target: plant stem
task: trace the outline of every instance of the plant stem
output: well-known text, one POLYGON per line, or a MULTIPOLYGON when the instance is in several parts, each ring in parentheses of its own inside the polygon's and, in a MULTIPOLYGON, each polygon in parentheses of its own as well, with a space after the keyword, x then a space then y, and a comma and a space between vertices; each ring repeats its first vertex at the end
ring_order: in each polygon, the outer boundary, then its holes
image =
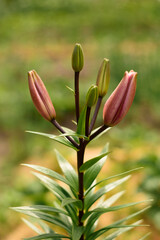
MULTIPOLYGON (((51 123, 62 133, 65 134, 66 133, 60 125, 55 119, 52 119, 51 123)), ((69 136, 64 136, 78 149, 79 149, 79 145, 69 136)))
POLYGON ((75 79, 75 102, 76 116, 77 122, 78 124, 79 116, 79 72, 75 72, 74 81, 75 79))
MULTIPOLYGON (((78 174, 79 190, 78 198, 82 201, 82 208, 83 209, 79 210, 78 216, 79 222, 79 226, 83 226, 83 223, 81 219, 82 219, 84 212, 84 173, 79 171, 79 170, 82 165, 84 160, 84 156, 86 144, 84 140, 83 142, 83 139, 80 139, 80 149, 77 153, 77 162, 78 174)), ((84 240, 84 236, 83 233, 80 239, 80 240, 84 240)))
POLYGON ((97 118, 98 113, 101 105, 102 99, 101 95, 100 97, 99 95, 98 99, 95 110, 91 123, 89 129, 89 134, 90 134, 94 126, 95 122, 97 118))
POLYGON ((92 140, 101 133, 109 127, 105 125, 102 125, 99 129, 90 136, 89 142, 92 140))
POLYGON ((91 109, 90 107, 87 107, 86 115, 86 119, 85 130, 85 134, 88 138, 89 132, 89 121, 91 109))

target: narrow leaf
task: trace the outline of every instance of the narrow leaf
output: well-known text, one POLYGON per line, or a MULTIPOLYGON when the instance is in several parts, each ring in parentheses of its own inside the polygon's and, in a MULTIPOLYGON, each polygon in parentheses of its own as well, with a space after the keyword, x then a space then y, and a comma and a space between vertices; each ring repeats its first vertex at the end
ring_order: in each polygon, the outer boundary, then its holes
POLYGON ((78 191, 78 178, 76 173, 71 164, 56 150, 55 150, 58 162, 66 178, 70 183, 70 184, 76 191, 77 193, 78 191))
POLYGON ((48 134, 39 132, 29 131, 25 131, 28 133, 30 133, 43 136, 46 137, 47 137, 62 144, 71 148, 77 151, 77 148, 72 145, 66 138, 57 136, 52 134, 48 134))
POLYGON ((92 189, 93 188, 94 188, 98 185, 105 181, 115 178, 117 178, 117 177, 125 175, 134 171, 136 171, 141 169, 144 167, 138 167, 140 168, 136 168, 122 173, 111 176, 101 180, 101 181, 98 182, 91 186, 88 190, 87 192, 86 190, 85 197, 92 189))
MULTIPOLYGON (((107 156, 105 157, 103 157, 99 162, 95 164, 87 170, 84 174, 84 186, 86 190, 90 187, 91 187, 91 186, 93 182, 96 178, 101 170, 105 162, 106 162, 107 156)), ((108 152, 108 150, 109 144, 107 143, 104 147, 102 151, 101 150, 101 154, 102 154, 106 152, 108 152)))
POLYGON ((87 240, 93 240, 97 238, 101 235, 108 231, 109 230, 115 228, 119 228, 130 227, 143 226, 141 225, 119 225, 126 221, 140 214, 148 209, 150 207, 146 207, 148 208, 145 208, 130 215, 126 217, 121 219, 121 220, 116 221, 115 223, 111 224, 106 227, 96 231, 96 232, 93 233, 88 236, 87 240))
POLYGON ((150 232, 148 233, 138 240, 143 240, 147 238, 151 233, 150 232))
POLYGON ((78 199, 68 198, 66 198, 62 200, 62 206, 65 206, 69 204, 73 204, 72 203, 80 209, 82 209, 82 201, 78 199))
MULTIPOLYGON (((54 180, 47 177, 41 174, 37 173, 35 173, 33 172, 34 175, 41 180, 41 181, 44 185, 45 186, 57 197, 57 199, 61 201, 66 198, 71 198, 70 192, 69 194, 68 191, 55 182, 54 180)), ((69 215, 72 219, 73 221, 77 222, 77 220, 76 209, 71 206, 67 205, 66 207, 65 205, 65 208, 69 215)))
POLYGON ((56 213, 60 213, 66 215, 68 215, 65 211, 60 209, 49 206, 43 205, 35 205, 31 206, 27 206, 17 207, 10 208, 16 211, 24 213, 26 211, 34 211, 32 212, 39 211, 49 212, 56 213))
POLYGON ((74 94, 75 94, 75 91, 73 89, 66 85, 66 88, 69 90, 74 94))
POLYGON ((48 234, 42 234, 34 237, 28 238, 23 239, 26 240, 39 240, 44 239, 42 240, 51 238, 54 239, 63 238, 72 239, 70 237, 63 235, 54 233, 50 233, 48 234))
POLYGON ((72 233, 72 239, 75 240, 79 240, 81 237, 84 231, 84 227, 82 226, 76 226, 74 223, 72 233))
MULTIPOLYGON (((122 234, 134 228, 135 227, 129 227, 127 228, 122 228, 117 231, 114 232, 105 238, 104 240, 112 240, 117 239, 115 238, 122 234)), ((140 220, 132 224, 132 226, 135 225, 142 223, 142 220, 140 220)))
POLYGON ((82 111, 80 115, 77 127, 77 133, 80 134, 85 135, 85 128, 86 114, 87 106, 85 106, 82 111))
POLYGON ((52 170, 41 166, 28 164, 23 164, 21 165, 29 167, 44 174, 51 177, 61 181, 65 183, 70 186, 70 182, 61 175, 58 173, 52 170))
POLYGON ((106 193, 110 191, 116 187, 129 179, 130 175, 128 176, 127 176, 121 179, 107 185, 98 190, 95 194, 91 197, 86 196, 85 201, 85 209, 87 210, 92 206, 95 201, 96 201, 102 196, 106 193))
POLYGON ((26 219, 22 218, 23 222, 34 231, 39 234, 40 234, 44 233, 37 227, 32 223, 26 219))
POLYGON ((100 154, 100 155, 85 162, 80 168, 80 172, 84 172, 85 171, 101 160, 101 159, 106 156, 111 152, 105 152, 107 153, 100 154))

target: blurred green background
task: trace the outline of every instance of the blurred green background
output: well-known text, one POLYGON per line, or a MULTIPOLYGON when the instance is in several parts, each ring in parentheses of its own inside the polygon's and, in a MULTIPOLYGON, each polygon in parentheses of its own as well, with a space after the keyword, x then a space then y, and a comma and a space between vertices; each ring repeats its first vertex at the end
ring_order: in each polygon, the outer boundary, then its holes
MULTIPOLYGON (((151 229, 144 228, 143 232, 153 231, 149 238, 155 240, 159 240, 160 220, 160 149, 159 143, 160 123, 160 59, 160 0, 44 0, 0 0, 0 7, 0 174, 0 239, 6 240, 21 239, 28 230, 20 221, 20 215, 9 210, 9 206, 15 206, 34 203, 47 203, 51 201, 45 189, 29 174, 29 170, 19 165, 24 162, 40 164, 56 169, 57 165, 54 160, 53 148, 60 146, 51 141, 24 132, 30 130, 45 132, 51 132, 55 131, 52 125, 45 121, 34 108, 28 91, 27 72, 32 69, 36 70, 43 80, 53 101, 57 114, 57 120, 63 125, 75 128, 71 121, 74 117, 74 97, 65 86, 73 87, 73 72, 71 66, 71 55, 75 43, 79 42, 83 46, 85 57, 85 65, 81 75, 80 85, 81 91, 81 104, 84 105, 85 95, 89 86, 96 81, 97 72, 104 57, 109 58, 111 63, 111 81, 108 94, 104 102, 121 79, 125 71, 133 69, 138 72, 137 90, 135 99, 131 109, 124 121, 110 131, 109 135, 104 137, 101 142, 93 143, 90 148, 100 148, 106 141, 110 142, 112 153, 109 159, 109 169, 106 174, 110 175, 139 165, 145 167, 142 173, 138 173, 135 183, 131 181, 138 196, 154 198, 153 207, 143 217, 147 223, 151 224, 151 229), (12 233, 11 238, 8 234, 8 228, 12 233)), ((143 230, 135 229, 128 239, 137 239, 135 234, 143 230)), ((133 194, 131 187, 126 198, 133 200, 133 194)), ((71 153, 64 147, 62 153, 69 157, 71 153)), ((102 108, 97 121, 102 124, 102 108)))

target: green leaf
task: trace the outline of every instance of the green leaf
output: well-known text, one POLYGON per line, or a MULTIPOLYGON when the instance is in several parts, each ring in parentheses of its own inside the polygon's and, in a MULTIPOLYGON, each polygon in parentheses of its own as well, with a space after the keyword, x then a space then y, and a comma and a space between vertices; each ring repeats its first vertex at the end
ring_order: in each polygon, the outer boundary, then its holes
POLYGON ((144 226, 142 225, 119 225, 126 221, 140 214, 148 209, 150 207, 146 207, 148 208, 145 208, 130 215, 126 217, 121 219, 122 220, 119 220, 112 224, 108 225, 108 226, 96 231, 96 232, 93 233, 88 236, 87 235, 87 240, 93 240, 97 238, 101 235, 108 231, 109 230, 115 228, 124 228, 129 227, 144 226))
MULTIPOLYGON (((84 186, 86 190, 91 186, 93 182, 96 178, 101 170, 107 158, 108 157, 103 157, 105 158, 102 158, 99 162, 95 164, 87 170, 84 174, 84 186)), ((109 144, 107 143, 101 152, 102 154, 106 152, 108 152, 108 150, 109 144)))
POLYGON ((92 197, 88 197, 88 195, 86 196, 85 201, 85 209, 87 210, 92 206, 95 201, 96 201, 102 196, 106 193, 110 191, 116 187, 129 179, 130 175, 128 176, 127 176, 123 178, 113 182, 113 183, 108 184, 97 191, 92 197))
POLYGON ((74 94, 75 94, 75 91, 73 89, 66 85, 66 88, 69 90, 74 94))
POLYGON ((140 220, 132 224, 132 227, 124 228, 121 229, 121 228, 117 231, 114 232, 105 238, 104 240, 113 240, 117 238, 115 237, 117 237, 125 232, 126 232, 134 228, 133 225, 136 225, 142 223, 142 220, 140 220))
POLYGON ((86 190, 85 197, 92 189, 93 188, 94 188, 101 183, 105 181, 109 180, 113 178, 117 178, 117 177, 125 175, 134 171, 136 171, 141 169, 144 167, 138 167, 140 168, 136 168, 122 173, 111 176, 101 180, 101 181, 98 182, 91 186, 88 190, 87 192, 86 190))
POLYGON ((67 133, 61 134, 57 137, 62 137, 71 136, 75 136, 79 138, 84 138, 85 140, 89 140, 89 137, 88 137, 84 135, 73 132, 74 133, 67 133))
POLYGON ((76 173, 71 164, 56 150, 55 150, 57 158, 59 164, 61 169, 63 172, 66 178, 70 183, 70 184, 76 191, 77 193, 78 191, 78 178, 76 173))
MULTIPOLYGON (((99 206, 105 207, 109 207, 117 201, 124 193, 124 191, 122 191, 120 192, 115 194, 106 200, 102 202, 98 202, 98 206, 101 205, 99 206)), ((93 213, 92 211, 89 211, 85 213, 82 218, 82 221, 86 220, 92 213, 92 217, 94 223, 98 218, 99 216, 98 217, 97 213, 93 213)), ((91 217, 89 221, 90 223, 91 221, 91 217)))
POLYGON ((14 208, 14 210, 25 214, 25 215, 29 215, 28 216, 40 219, 53 224, 63 228, 64 229, 69 233, 71 233, 71 226, 69 226, 61 219, 60 218, 47 213, 44 213, 40 211, 34 211, 36 212, 31 211, 21 210, 14 208))
POLYGON ((79 240, 84 232, 84 227, 82 226, 76 226, 74 223, 72 231, 72 239, 75 240, 79 240))
POLYGON ((104 213, 112 211, 115 211, 129 207, 134 206, 141 203, 144 203, 149 202, 154 200, 144 200, 142 201, 136 202, 125 204, 120 205, 106 208, 97 208, 91 211, 91 212, 95 212, 103 214, 104 213))
POLYGON ((42 136, 47 137, 64 145, 73 149, 77 151, 78 149, 71 144, 66 138, 57 136, 52 134, 48 134, 39 132, 31 131, 27 131, 25 132, 30 133, 42 136))
POLYGON ((77 133, 81 135, 85 135, 85 129, 86 115, 87 106, 85 106, 82 111, 80 115, 77 127, 77 133))
POLYGON ((30 206, 14 207, 10 209, 12 209, 19 212, 23 212, 24 213, 26 211, 34 211, 32 212, 39 211, 49 212, 56 213, 60 213, 66 215, 68 215, 67 212, 66 212, 63 210, 49 206, 43 205, 32 205, 34 206, 30 206))
POLYGON ((107 153, 100 154, 100 155, 85 162, 80 168, 80 172, 83 172, 87 170, 102 159, 102 158, 106 156, 111 152, 105 152, 107 153))
MULTIPOLYGON (((44 186, 46 186, 50 191, 54 193, 54 194, 57 198, 57 199, 61 201, 66 198, 71 198, 71 196, 66 189, 65 189, 55 182, 54 180, 47 177, 41 174, 37 173, 34 173, 33 171, 33 173, 36 177, 40 179, 44 186)), ((76 221, 77 223, 77 219, 76 208, 73 208, 73 206, 68 205, 66 206, 65 207, 65 208, 69 215, 75 223, 76 221)))
POLYGON ((151 233, 150 232, 148 233, 138 240, 143 240, 147 238, 151 233))
POLYGON ((62 206, 66 206, 66 205, 74 203, 73 204, 77 207, 79 208, 77 209, 82 209, 82 201, 78 199, 68 198, 66 198, 62 200, 62 206))
POLYGON ((70 182, 65 178, 58 173, 52 170, 41 166, 28 164, 23 164, 21 165, 26 166, 38 171, 46 175, 61 181, 65 183, 70 186, 71 186, 70 182))
POLYGON ((34 237, 28 238, 23 239, 26 240, 39 240, 44 239, 42 240, 51 238, 54 239, 63 238, 72 239, 70 237, 63 235, 54 233, 50 233, 48 234, 42 234, 34 237))
POLYGON ((136 227, 140 227, 149 226, 147 225, 141 225, 137 224, 137 225, 132 224, 134 225, 114 225, 111 227, 108 226, 101 229, 91 234, 87 239, 88 240, 93 240, 97 238, 106 232, 111 229, 118 228, 129 228, 136 227))
POLYGON ((40 234, 44 233, 37 227, 32 223, 26 219, 22 218, 23 222, 28 226, 34 231, 39 234, 40 234))

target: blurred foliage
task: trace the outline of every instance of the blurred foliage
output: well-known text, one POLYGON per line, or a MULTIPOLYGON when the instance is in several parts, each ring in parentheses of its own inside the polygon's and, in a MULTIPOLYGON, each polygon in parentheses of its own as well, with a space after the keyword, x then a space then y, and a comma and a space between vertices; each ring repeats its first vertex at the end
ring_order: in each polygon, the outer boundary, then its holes
MULTIPOLYGON (((33 105, 29 94, 27 80, 27 72, 32 69, 36 70, 43 79, 53 101, 57 114, 58 121, 65 125, 71 125, 71 119, 73 119, 74 97, 65 86, 73 87, 73 73, 71 67, 71 54, 75 43, 80 42, 83 46, 85 57, 85 66, 81 78, 81 104, 83 105, 86 93, 91 83, 95 83, 99 67, 103 58, 109 58, 111 63, 111 81, 107 98, 122 77, 125 71, 132 69, 138 72, 137 92, 133 106, 123 123, 109 135, 110 144, 122 148, 132 148, 141 148, 145 155, 146 148, 141 145, 152 146, 150 152, 159 141, 160 118, 159 106, 160 96, 159 92, 160 86, 160 63, 159 59, 160 51, 160 33, 159 29, 160 17, 160 0, 154 0, 111 0, 44 0, 0 0, 0 7, 0 131, 0 153, 1 157, 0 166, 1 175, 0 180, 1 209, 0 214, 0 226, 3 222, 0 232, 0 238, 5 227, 4 223, 8 216, 7 208, 12 205, 18 205, 26 199, 27 194, 23 193, 24 185, 19 188, 16 182, 16 173, 18 164, 27 160, 31 156, 39 156, 52 149, 52 142, 46 144, 46 140, 23 133, 27 130, 50 132, 54 131, 53 127, 40 117, 33 105)), ((102 122, 102 109, 97 121, 102 122)), ((16 222, 8 220, 10 226, 16 222)), ((127 154, 126 161, 131 157, 127 154)), ((124 169, 128 164, 123 164, 124 169)))
POLYGON ((153 155, 149 155, 144 158, 140 160, 139 159, 138 165, 145 166, 146 166, 146 173, 144 178, 142 182, 139 187, 139 190, 144 192, 148 195, 153 199, 153 203, 152 206, 148 212, 148 216, 154 223, 157 229, 160 230, 160 224, 159 226, 160 218, 160 157, 159 159, 156 155, 152 154, 153 155))

